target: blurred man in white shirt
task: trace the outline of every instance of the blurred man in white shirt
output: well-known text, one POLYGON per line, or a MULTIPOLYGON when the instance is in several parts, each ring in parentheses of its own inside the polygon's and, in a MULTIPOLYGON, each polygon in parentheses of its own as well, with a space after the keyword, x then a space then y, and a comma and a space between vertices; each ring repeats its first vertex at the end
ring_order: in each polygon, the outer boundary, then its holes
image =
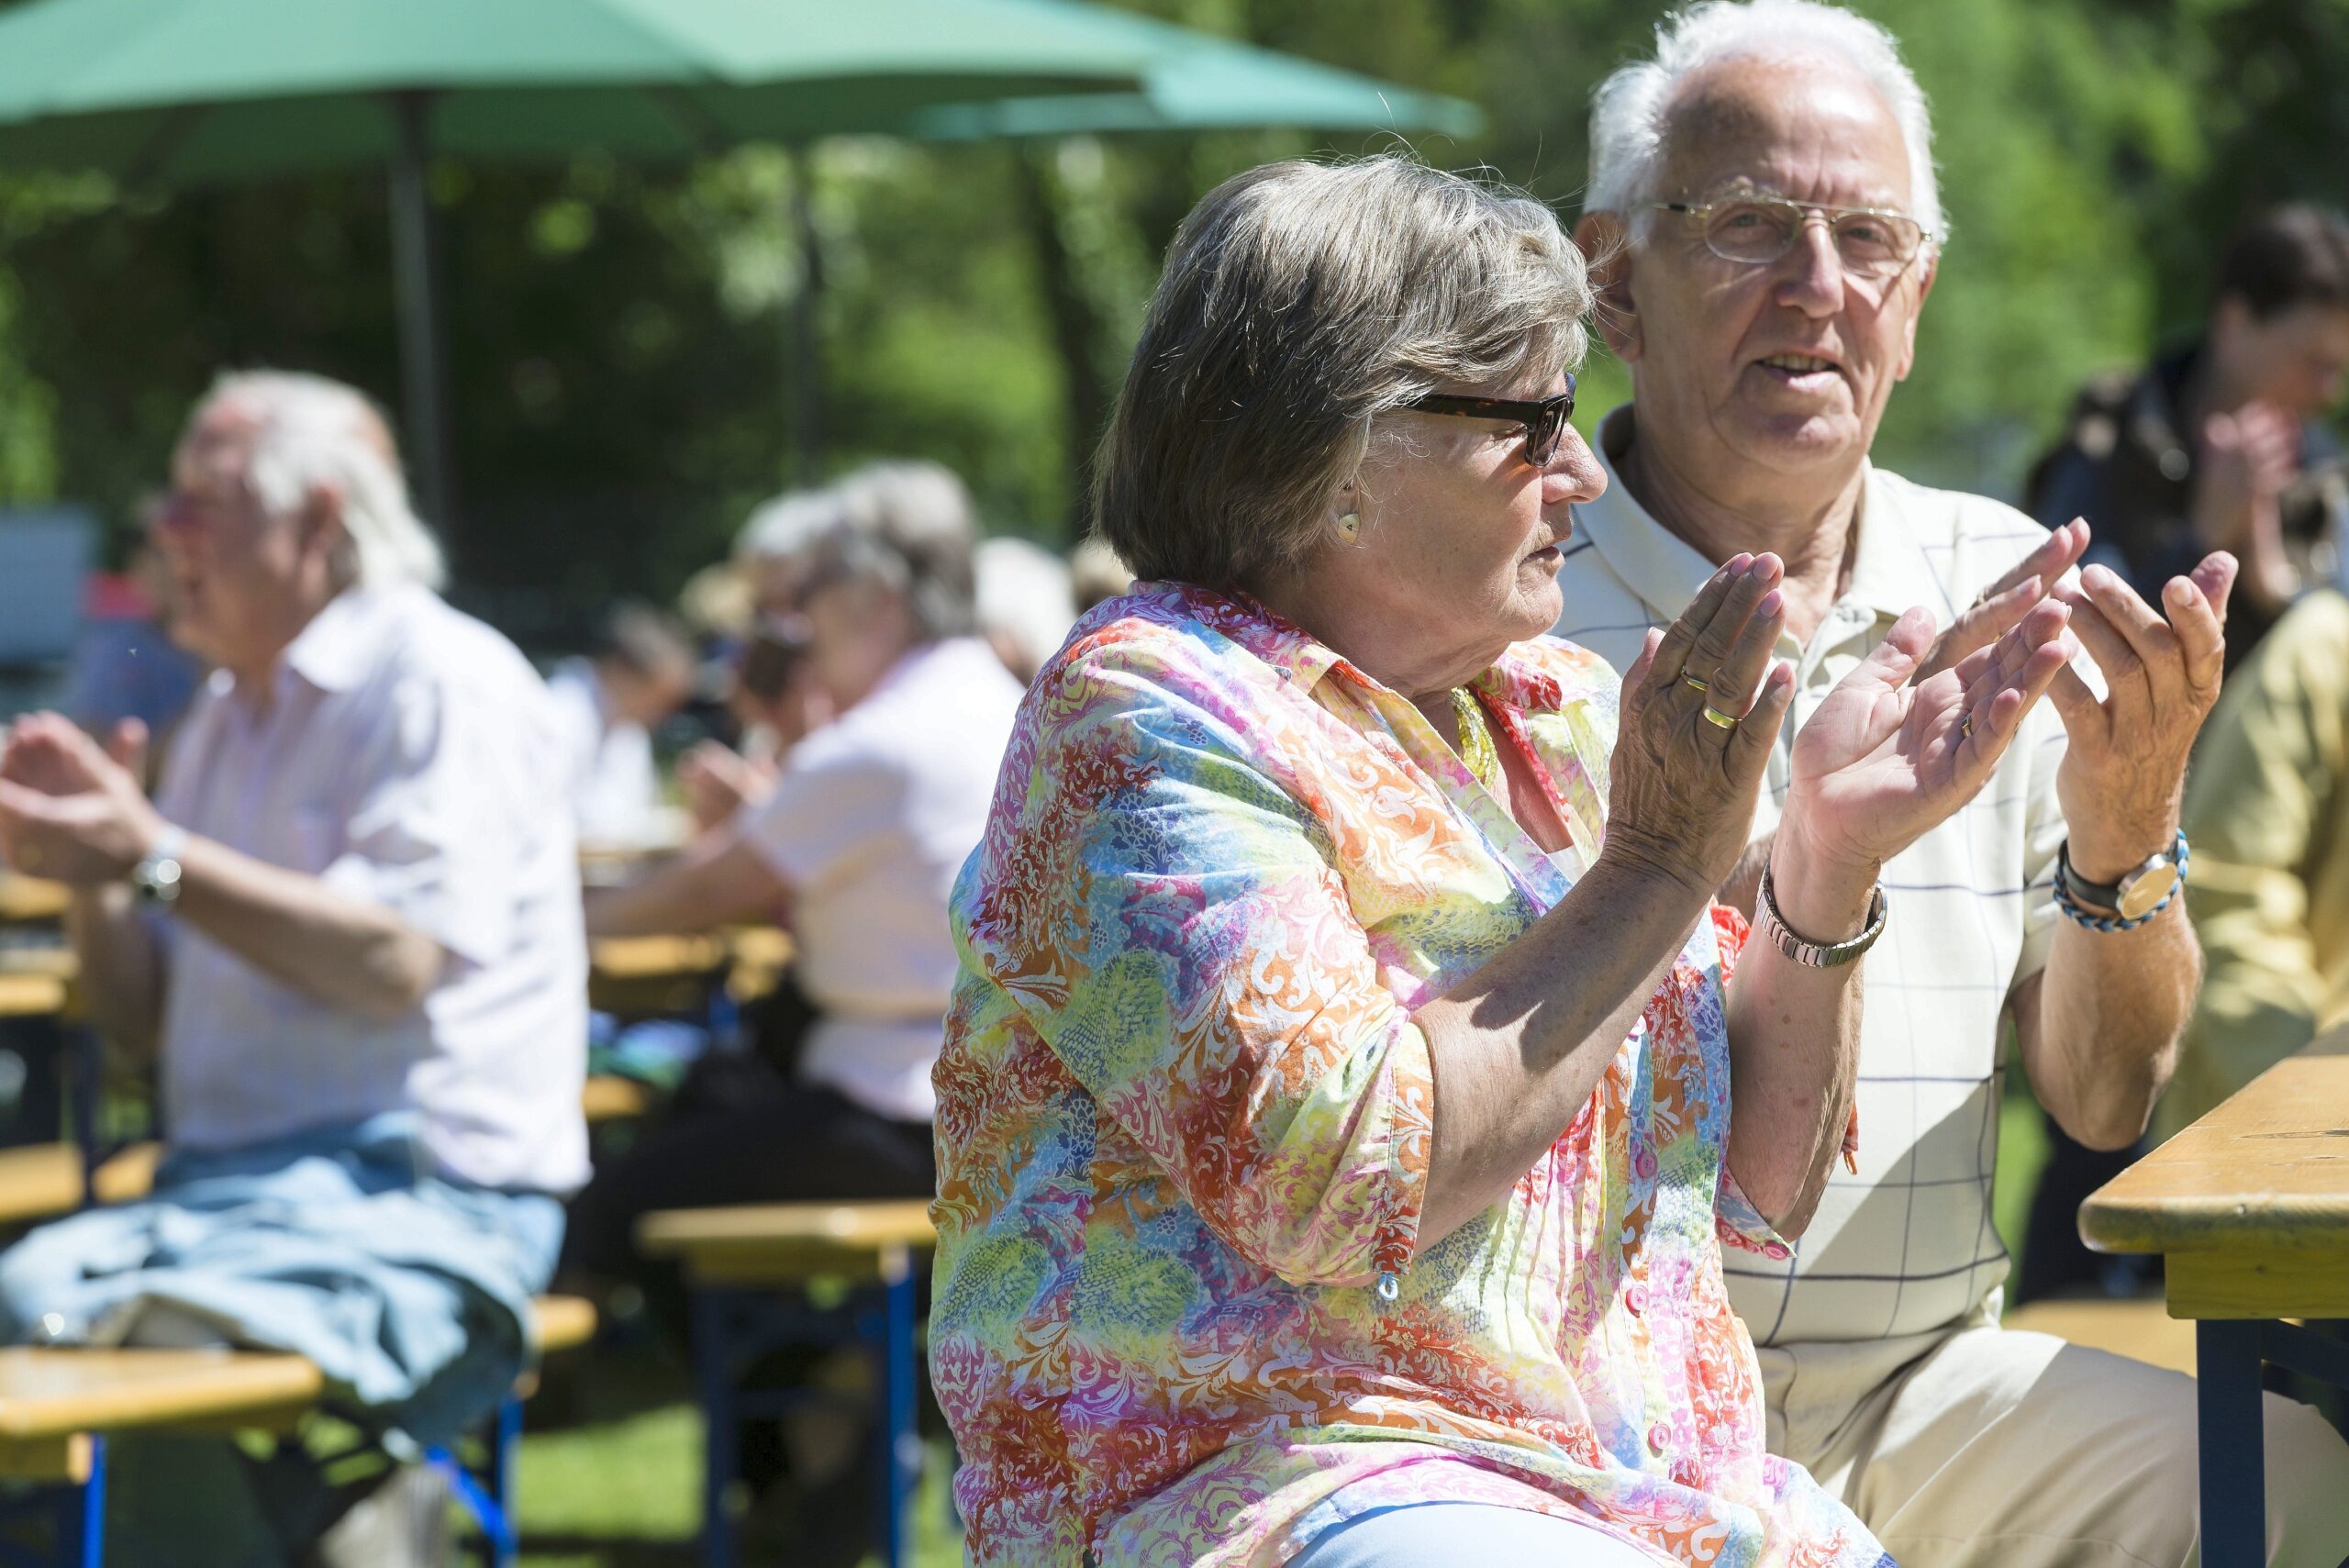
POLYGON ((647 606, 625 602, 609 611, 587 655, 558 664, 548 680, 561 728, 562 752, 580 841, 587 847, 632 849, 673 843, 684 825, 662 804, 651 735, 691 697, 696 671, 696 651, 674 622, 647 606))
MULTIPOLYGON (((529 1296, 549 1276, 562 1227, 559 1196, 584 1181, 584 947, 570 816, 542 783, 556 728, 545 686, 510 642, 439 599, 440 550, 411 511, 382 418, 352 390, 314 377, 260 373, 227 377, 197 409, 174 457, 172 497, 155 530, 182 607, 173 636, 216 668, 184 725, 153 801, 139 786, 134 728, 103 748, 54 715, 19 721, 0 761, 0 839, 13 865, 73 888, 69 926, 95 1021, 116 1041, 158 1053, 168 1154, 148 1203, 88 1213, 37 1232, 0 1258, 0 1328, 54 1342, 234 1342, 306 1354, 396 1453, 450 1440, 493 1407, 524 1363, 529 1296)), ((174 1474, 169 1505, 206 1510, 194 1529, 152 1528, 169 1560, 184 1565, 253 1551, 256 1536, 295 1557, 330 1512, 229 1497, 246 1484, 225 1444, 222 1467, 201 1481, 174 1474)))

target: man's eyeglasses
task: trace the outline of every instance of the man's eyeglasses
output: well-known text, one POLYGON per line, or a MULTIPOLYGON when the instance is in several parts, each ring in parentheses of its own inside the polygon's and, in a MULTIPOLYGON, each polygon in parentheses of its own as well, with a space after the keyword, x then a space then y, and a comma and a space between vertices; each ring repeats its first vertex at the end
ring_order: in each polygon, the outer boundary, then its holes
POLYGON ((1830 206, 1756 195, 1698 204, 1673 202, 1653 204, 1656 209, 1684 215, 1700 223, 1707 246, 1723 260, 1748 264, 1774 264, 1793 249, 1811 214, 1818 214, 1828 225, 1842 268, 1854 276, 1875 280, 1896 275, 1912 261, 1930 236, 1924 226, 1911 216, 1890 209, 1830 206))
POLYGON ((1504 399, 1435 394, 1424 395, 1402 405, 1405 408, 1434 415, 1514 422, 1522 428, 1526 439, 1525 459, 1534 466, 1546 468, 1555 455, 1575 408, 1575 380, 1568 373, 1564 393, 1539 400, 1504 399))

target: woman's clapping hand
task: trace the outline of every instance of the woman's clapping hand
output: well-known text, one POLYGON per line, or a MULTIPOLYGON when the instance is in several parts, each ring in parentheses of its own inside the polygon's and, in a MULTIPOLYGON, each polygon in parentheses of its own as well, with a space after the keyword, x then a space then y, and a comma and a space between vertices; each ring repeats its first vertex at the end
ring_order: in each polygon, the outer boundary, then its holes
POLYGON ((1783 626, 1782 566, 1776 555, 1740 555, 1720 567, 1671 628, 1650 631, 1643 651, 1624 677, 1617 745, 1612 757, 1605 853, 1664 874, 1708 897, 1730 875, 1744 849, 1767 759, 1793 696, 1793 671, 1770 660, 1783 626))

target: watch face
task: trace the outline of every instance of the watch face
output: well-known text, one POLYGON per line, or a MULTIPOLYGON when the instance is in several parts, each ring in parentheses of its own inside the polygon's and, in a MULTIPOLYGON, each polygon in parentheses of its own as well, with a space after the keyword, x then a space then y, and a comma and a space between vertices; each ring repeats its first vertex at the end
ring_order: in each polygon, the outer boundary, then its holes
POLYGON ((2178 873, 2175 863, 2164 861, 2147 867, 2129 881, 2121 895, 2119 912, 2124 919, 2137 919, 2148 914, 2162 903, 2177 883, 2178 873))

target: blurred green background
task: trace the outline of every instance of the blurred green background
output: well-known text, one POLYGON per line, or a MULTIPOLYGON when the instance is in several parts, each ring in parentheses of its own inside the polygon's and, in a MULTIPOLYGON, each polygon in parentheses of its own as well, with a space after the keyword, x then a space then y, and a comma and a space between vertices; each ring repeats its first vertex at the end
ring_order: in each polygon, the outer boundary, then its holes
MULTIPOLYGON (((2349 0, 1880 0, 1860 6, 1896 30, 1932 101, 1953 237, 1924 320, 1918 373, 1894 401, 1877 455, 1920 478, 2009 495, 2085 373, 2131 361, 2196 317, 2214 250, 2247 206, 2290 195, 2349 201, 2349 0)), ((751 505, 792 479, 793 301, 809 270, 786 219, 793 165, 780 150, 755 149, 692 167, 646 169, 594 160, 521 172, 445 162, 436 170, 464 520, 459 596, 528 640, 592 609, 615 591, 662 594, 718 553, 751 505)), ((1332 145, 1294 133, 940 147, 864 140, 824 143, 813 156, 826 469, 885 452, 934 455, 970 477, 993 529, 1063 540, 1078 526, 1082 468, 1174 223, 1210 183, 1253 161, 1332 145)), ((0 505, 64 498, 93 505, 122 538, 137 495, 156 484, 185 408, 218 367, 266 363, 321 370, 397 401, 383 184, 372 172, 161 198, 82 178, 0 182, 0 505)), ((1169 18, 1479 101, 1492 117, 1482 138, 1418 144, 1431 163, 1486 166, 1575 213, 1591 84, 1645 41, 1664 6, 1595 0, 1130 0, 1169 18)), ((1623 395, 1618 367, 1594 363, 1586 406, 1593 416, 1623 395)))

